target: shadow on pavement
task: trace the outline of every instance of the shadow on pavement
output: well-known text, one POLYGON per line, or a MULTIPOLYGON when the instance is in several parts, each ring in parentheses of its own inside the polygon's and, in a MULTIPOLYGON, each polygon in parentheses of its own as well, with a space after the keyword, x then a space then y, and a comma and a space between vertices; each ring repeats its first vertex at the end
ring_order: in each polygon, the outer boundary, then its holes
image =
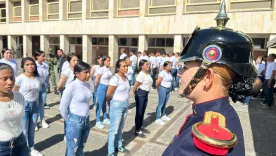
POLYGON ((55 117, 49 118, 46 120, 48 124, 50 124, 63 118, 62 117, 60 114, 57 114, 55 117))
POLYGON ((58 102, 55 102, 47 105, 50 107, 54 107, 53 106, 61 104, 60 103, 60 101, 56 101, 58 102))
POLYGON ((35 148, 39 151, 42 151, 50 147, 55 145, 56 144, 57 144, 62 141, 63 141, 64 137, 64 134, 57 134, 53 136, 51 136, 51 137, 44 140, 40 142, 35 144, 35 148))

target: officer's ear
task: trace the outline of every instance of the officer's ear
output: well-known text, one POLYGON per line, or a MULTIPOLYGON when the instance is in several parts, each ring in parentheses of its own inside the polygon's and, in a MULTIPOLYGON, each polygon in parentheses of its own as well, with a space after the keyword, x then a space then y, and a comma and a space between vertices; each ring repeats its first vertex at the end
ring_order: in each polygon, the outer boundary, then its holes
POLYGON ((204 90, 208 90, 212 87, 214 80, 214 70, 213 72, 212 68, 209 68, 206 72, 206 73, 203 80, 204 86, 204 90))

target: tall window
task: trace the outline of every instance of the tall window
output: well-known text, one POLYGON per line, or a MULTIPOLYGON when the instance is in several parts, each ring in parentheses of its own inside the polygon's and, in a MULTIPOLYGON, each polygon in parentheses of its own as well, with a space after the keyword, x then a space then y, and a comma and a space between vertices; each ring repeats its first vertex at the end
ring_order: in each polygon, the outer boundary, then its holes
POLYGON ((90 0, 91 4, 90 15, 91 18, 104 18, 108 17, 108 10, 109 0, 90 0))
POLYGON ((176 12, 176 0, 148 0, 148 15, 158 15, 175 14, 176 12))
POLYGON ((48 0, 47 7, 47 13, 48 11, 47 18, 49 20, 58 20, 59 18, 59 0, 48 0))
POLYGON ((59 48, 60 50, 60 38, 58 37, 49 37, 49 47, 51 47, 54 53, 55 52, 56 53, 59 48))
POLYGON ((230 10, 258 10, 271 9, 273 8, 272 4, 273 4, 272 2, 274 1, 270 0, 230 0, 230 10))
POLYGON ((139 14, 139 12, 140 0, 118 0, 117 3, 117 16, 138 16, 139 14))
POLYGON ((13 10, 13 22, 21 22, 22 21, 21 8, 21 2, 20 1, 18 2, 14 2, 14 3, 13 7, 14 5, 13 10))
POLYGON ((39 0, 30 0, 29 11, 29 21, 38 21, 39 19, 39 0))
POLYGON ((149 47, 173 47, 174 43, 174 39, 172 38, 149 38, 149 47))
POLYGON ((6 23, 6 5, 4 4, 0 4, 0 23, 6 23))
POLYGON ((70 19, 80 19, 82 16, 82 0, 68 0, 68 3, 67 8, 68 6, 67 10, 68 12, 67 16, 68 14, 67 18, 70 19))
POLYGON ((185 0, 184 9, 184 13, 192 13, 209 12, 217 12, 219 9, 221 0, 185 0))

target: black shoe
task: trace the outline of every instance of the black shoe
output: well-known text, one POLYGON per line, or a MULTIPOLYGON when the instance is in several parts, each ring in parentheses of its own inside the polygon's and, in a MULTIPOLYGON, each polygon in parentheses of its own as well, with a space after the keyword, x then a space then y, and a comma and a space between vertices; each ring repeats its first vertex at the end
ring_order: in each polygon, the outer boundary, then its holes
POLYGON ((59 93, 55 87, 54 92, 54 94, 57 95, 59 95, 59 93))

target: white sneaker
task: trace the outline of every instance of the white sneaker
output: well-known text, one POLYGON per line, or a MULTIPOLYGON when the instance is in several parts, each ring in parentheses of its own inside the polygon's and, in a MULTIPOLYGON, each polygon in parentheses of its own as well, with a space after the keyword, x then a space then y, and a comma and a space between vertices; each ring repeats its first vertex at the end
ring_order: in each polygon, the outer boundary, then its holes
POLYGON ((170 121, 172 119, 170 118, 165 115, 164 117, 163 115, 161 119, 166 121, 170 121))
POLYGON ((104 129, 105 127, 100 121, 96 123, 96 127, 100 129, 104 129))
POLYGON ((161 119, 157 119, 155 122, 156 124, 163 125, 165 124, 161 119))
POLYGON ((38 126, 36 124, 35 131, 38 131, 38 126))
POLYGON ((110 124, 110 120, 108 119, 104 119, 103 122, 103 124, 108 125, 110 124))
POLYGON ((30 153, 31 156, 43 156, 43 154, 38 151, 34 149, 32 149, 30 153))
POLYGON ((49 128, 49 126, 45 120, 44 119, 41 123, 40 121, 40 126, 43 128, 49 128))

